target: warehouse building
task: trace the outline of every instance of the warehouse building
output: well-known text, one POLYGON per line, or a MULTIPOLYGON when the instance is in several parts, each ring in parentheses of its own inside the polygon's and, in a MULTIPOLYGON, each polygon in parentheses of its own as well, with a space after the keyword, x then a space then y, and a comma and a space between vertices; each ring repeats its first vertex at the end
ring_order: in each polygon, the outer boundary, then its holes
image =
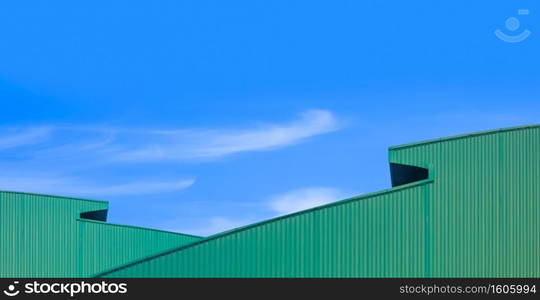
POLYGON ((540 277, 540 124, 489 131, 391 147, 388 154, 393 188, 340 201, 235 229, 205 238, 187 235, 106 223, 107 202, 9 192, 0 192, 0 276, 5 277, 540 277))
POLYGON ((0 192, 0 277, 88 277, 105 269, 124 264, 165 250, 198 241, 200 237, 129 226, 106 223, 108 202, 14 192, 0 192))

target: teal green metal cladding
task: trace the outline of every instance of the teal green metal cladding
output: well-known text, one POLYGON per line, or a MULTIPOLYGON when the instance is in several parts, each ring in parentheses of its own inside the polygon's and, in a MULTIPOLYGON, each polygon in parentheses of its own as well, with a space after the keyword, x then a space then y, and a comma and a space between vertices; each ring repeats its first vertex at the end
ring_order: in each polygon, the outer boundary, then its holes
POLYGON ((339 277, 418 276, 424 273, 423 236, 424 226, 423 217, 425 201, 431 187, 430 180, 367 196, 355 198, 319 209, 315 209, 253 225, 217 235, 159 256, 129 265, 107 275, 117 277, 322 277, 339 277), (410 198, 410 201, 403 201, 404 197, 410 198))
POLYGON ((349 199, 229 231, 203 239, 197 237, 142 228, 105 223, 107 202, 11 192, 0 192, 0 277, 85 277, 93 274, 100 277, 540 277, 540 126, 527 126, 472 134, 393 147, 388 151, 394 188, 349 199))
POLYGON ((390 163, 403 166, 392 171, 413 175, 393 174, 397 182, 410 182, 385 191, 345 200, 226 232, 97 274, 98 277, 540 277, 540 126, 526 126, 393 147, 389 151, 390 163), (423 174, 405 166, 415 166, 428 169, 429 177, 413 182, 407 176, 416 180, 423 174))
POLYGON ((107 202, 77 200, 77 199, 20 193, 8 192, 0 192, 0 276, 5 277, 68 277, 78 274, 76 264, 78 252, 76 246, 78 231, 76 220, 82 212, 102 210, 108 207, 107 202))
POLYGON ((79 254, 77 260, 79 277, 88 277, 98 272, 109 269, 113 266, 117 266, 121 264, 126 264, 135 260, 143 258, 150 255, 201 240, 199 237, 144 228, 113 224, 89 220, 78 219, 79 232, 78 247, 79 254))
POLYGON ((97 272, 168 249, 196 241, 201 238, 192 236, 126 226, 114 225, 102 222, 80 219, 81 214, 92 212, 105 212, 108 207, 107 202, 52 196, 0 191, 0 277, 86 277, 97 272))
POLYGON ((429 271, 426 276, 441 277, 540 277, 540 126, 529 126, 481 133, 390 148, 390 162, 427 167, 434 176, 433 193, 430 203, 428 218, 430 226, 429 234, 426 238, 430 265, 429 271))

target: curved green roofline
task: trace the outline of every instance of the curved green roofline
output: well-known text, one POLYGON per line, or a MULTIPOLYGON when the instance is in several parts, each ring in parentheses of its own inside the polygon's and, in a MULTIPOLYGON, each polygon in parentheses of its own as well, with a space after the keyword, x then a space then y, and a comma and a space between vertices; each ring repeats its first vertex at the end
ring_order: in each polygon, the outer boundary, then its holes
POLYGON ((368 199, 378 196, 396 192, 406 189, 433 183, 434 179, 430 177, 430 178, 423 180, 375 192, 365 194, 318 206, 308 209, 284 215, 239 227, 215 234, 194 242, 175 248, 140 259, 127 264, 121 265, 111 269, 90 276, 96 278, 102 277, 114 272, 160 257, 202 244, 227 236, 270 223, 273 223, 285 219, 308 213, 313 211, 326 209, 330 207, 342 205, 350 202, 368 199))
POLYGON ((173 234, 190 237, 202 239, 205 237, 195 235, 176 232, 164 230, 145 227, 136 226, 123 224, 112 223, 101 221, 89 219, 77 218, 76 221, 81 222, 96 223, 96 224, 112 226, 119 227, 135 229, 145 230, 164 233, 173 234))
POLYGON ((98 203, 105 204, 109 205, 109 201, 97 200, 89 199, 74 197, 63 196, 47 194, 38 193, 24 192, 16 191, 4 190, 0 190, 0 193, 8 193, 24 195, 37 196, 41 196, 54 198, 65 199, 81 201, 85 201, 98 203))
POLYGON ((470 138, 484 135, 495 134, 512 131, 522 130, 540 127, 540 124, 534 124, 532 125, 527 125, 511 127, 489 130, 481 131, 465 134, 457 135, 441 138, 433 139, 417 142, 403 144, 389 147, 389 151, 396 150, 413 147, 442 142, 450 141, 459 139, 470 138))

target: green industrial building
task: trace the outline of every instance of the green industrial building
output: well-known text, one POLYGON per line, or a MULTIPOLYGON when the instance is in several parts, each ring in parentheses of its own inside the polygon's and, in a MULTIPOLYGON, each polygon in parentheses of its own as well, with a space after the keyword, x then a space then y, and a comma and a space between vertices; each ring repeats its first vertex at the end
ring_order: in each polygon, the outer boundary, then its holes
POLYGON ((13 192, 0 192, 0 277, 540 277, 540 125, 535 125, 488 131, 398 146, 388 148, 392 188, 332 203, 228 231, 204 238, 188 235, 106 223, 107 202, 13 192))

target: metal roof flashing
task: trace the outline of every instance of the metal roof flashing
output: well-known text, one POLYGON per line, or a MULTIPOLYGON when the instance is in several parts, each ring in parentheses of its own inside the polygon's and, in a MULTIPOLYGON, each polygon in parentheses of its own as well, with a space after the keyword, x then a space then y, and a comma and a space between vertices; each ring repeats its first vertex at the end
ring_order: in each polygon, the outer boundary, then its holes
POLYGON ((422 146, 430 144, 443 142, 480 136, 493 134, 497 134, 505 132, 521 130, 540 128, 540 124, 534 124, 532 125, 527 125, 511 127, 495 129, 491 130, 480 131, 466 134, 456 135, 451 136, 447 137, 434 139, 430 139, 423 141, 403 144, 389 147, 388 151, 402 150, 402 149, 415 147, 422 146))

